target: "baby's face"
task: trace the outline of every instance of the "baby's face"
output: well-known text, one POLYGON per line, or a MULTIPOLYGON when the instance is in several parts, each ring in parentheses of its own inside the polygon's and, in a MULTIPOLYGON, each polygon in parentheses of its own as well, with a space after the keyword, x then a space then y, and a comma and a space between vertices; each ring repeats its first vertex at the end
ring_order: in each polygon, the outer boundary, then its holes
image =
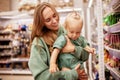
POLYGON ((67 34, 70 39, 74 40, 78 39, 81 33, 82 27, 83 26, 77 23, 72 22, 74 23, 70 23, 68 28, 67 29, 67 34))

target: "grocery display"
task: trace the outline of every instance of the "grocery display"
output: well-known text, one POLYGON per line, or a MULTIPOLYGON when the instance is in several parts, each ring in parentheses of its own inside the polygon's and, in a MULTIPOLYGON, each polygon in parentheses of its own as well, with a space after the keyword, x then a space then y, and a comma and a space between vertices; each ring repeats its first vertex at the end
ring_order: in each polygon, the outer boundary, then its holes
MULTIPOLYGON (((5 18, 6 14, 5 16, 0 16, 1 22, 4 22, 1 24, 0 33, 0 74, 6 74, 4 73, 11 74, 31 74, 31 72, 29 70, 28 66, 28 62, 30 54, 29 43, 30 45, 30 27, 32 20, 26 19, 25 17, 21 17, 22 19, 22 20, 18 18, 11 18, 15 16, 8 17, 10 18, 6 17, 5 18), (23 71, 23 73, 20 72, 23 71), (16 71, 13 70, 18 70, 16 71)), ((14 15, 16 16, 20 15, 18 14, 19 15, 14 15)), ((10 15, 9 13, 8 15, 10 15)))
POLYGON ((11 33, 12 35, 11 31, 3 30, 2 32, 0 29, 0 68, 4 68, 8 67, 10 63, 9 60, 11 58, 12 54, 11 55, 12 48, 12 44, 11 33))
MULTIPOLYGON (((93 15, 93 19, 91 20, 93 20, 90 25, 91 25, 92 28, 95 28, 92 33, 91 38, 91 45, 96 48, 96 53, 97 53, 93 59, 93 64, 95 64, 95 67, 93 68, 93 72, 95 76, 95 79, 97 75, 95 71, 94 73, 94 68, 97 69, 97 73, 100 73, 99 70, 101 67, 100 61, 104 61, 104 65, 105 69, 104 69, 106 80, 120 80, 120 7, 119 3, 120 4, 119 0, 102 0, 102 5, 100 6, 104 6, 102 8, 103 13, 101 14, 104 16, 101 16, 102 18, 102 25, 99 29, 98 24, 98 23, 100 20, 100 18, 98 19, 98 12, 95 11, 99 8, 96 8, 97 5, 95 1, 93 4, 92 9, 89 10, 91 11, 90 15, 93 15), (100 46, 99 41, 99 39, 101 39, 103 38, 103 44, 100 44, 103 45, 104 53, 105 54, 100 53, 102 52, 98 50, 99 46, 100 46), (103 29, 103 33, 100 33, 100 28, 103 29), (102 34, 104 35, 100 38, 100 35, 98 34, 102 34), (100 59, 100 55, 101 56, 103 55, 104 57, 100 59), (96 39, 97 37, 97 41, 96 39), (98 67, 99 65, 99 69, 98 67)), ((101 74, 98 74, 99 78, 101 74)), ((99 16, 100 17, 100 14, 99 16)))
POLYGON ((105 13, 106 14, 108 14, 104 16, 103 21, 104 27, 103 25, 104 29, 104 36, 105 34, 104 39, 104 47, 105 45, 104 49, 105 47, 104 56, 104 60, 107 71, 108 69, 111 75, 112 75, 115 80, 120 80, 120 10, 119 12, 120 7, 118 3, 119 3, 119 0, 115 0, 114 4, 111 2, 113 2, 112 0, 108 3, 110 4, 106 3, 107 4, 111 6, 112 9, 110 13, 109 14, 105 13), (113 5, 110 5, 111 3, 113 5))

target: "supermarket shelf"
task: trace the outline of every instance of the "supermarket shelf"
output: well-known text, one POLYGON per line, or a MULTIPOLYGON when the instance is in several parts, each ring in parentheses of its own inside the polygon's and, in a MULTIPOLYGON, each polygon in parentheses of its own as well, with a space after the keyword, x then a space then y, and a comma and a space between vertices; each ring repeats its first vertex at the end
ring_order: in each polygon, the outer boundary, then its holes
POLYGON ((0 44, 0 49, 9 49, 13 47, 11 46, 1 46, 0 44))
POLYGON ((0 64, 4 64, 11 63, 11 61, 9 60, 3 60, 5 61, 0 61, 0 64))
POLYGON ((116 33, 120 32, 120 22, 117 23, 111 26, 104 26, 103 29, 108 32, 111 33, 116 33))
MULTIPOLYGON (((64 12, 69 12, 73 11, 73 8, 68 8, 64 9, 57 9, 57 10, 59 13, 64 12)), ((82 9, 80 8, 74 8, 75 11, 82 11, 82 9)))
POLYGON ((11 58, 10 61, 13 62, 26 62, 30 59, 28 58, 11 58))
MULTIPOLYGON (((66 12, 70 12, 74 10, 77 11, 82 11, 82 9, 80 8, 73 8, 75 9, 71 8, 66 8, 62 9, 56 8, 57 12, 61 13, 66 12)), ((27 13, 33 15, 34 11, 35 10, 32 10, 27 13)))
POLYGON ((103 29, 108 32, 109 26, 104 26, 103 29))
POLYGON ((24 17, 25 18, 31 18, 31 15, 30 17, 29 12, 25 12, 13 11, 10 11, 6 12, 1 12, 0 14, 0 18, 3 19, 19 19, 24 17))
POLYGON ((108 50, 111 56, 115 56, 116 58, 120 59, 120 50, 114 49, 107 46, 103 46, 106 47, 104 48, 108 50))
POLYGON ((12 41, 12 39, 8 38, 1 38, 0 41, 12 41))
POLYGON ((105 64, 106 67, 109 71, 110 69, 110 71, 115 79, 118 80, 120 80, 120 72, 117 72, 119 71, 114 68, 111 68, 109 65, 105 64))
POLYGON ((28 62, 29 59, 27 58, 12 58, 7 60, 1 61, 0 60, 0 64, 5 64, 15 62, 28 62))
POLYGON ((31 75, 31 71, 29 69, 25 70, 21 69, 13 69, 11 70, 0 70, 0 74, 19 74, 23 75, 24 74, 31 75))
MULTIPOLYGON (((2 12, 0 14, 0 18, 3 19, 18 19, 23 17, 26 18, 31 18, 34 13, 34 10, 33 10, 26 12, 27 11, 23 12, 16 11, 2 12)), ((66 8, 64 9, 58 9, 56 10, 60 13, 65 12, 69 12, 73 11, 73 9, 74 8, 66 8)), ((82 9, 80 8, 75 8, 74 10, 76 11, 82 11, 82 9)))
POLYGON ((117 23, 109 27, 108 30, 110 33, 116 33, 120 32, 120 22, 117 23))
POLYGON ((0 34, 9 34, 13 32, 10 31, 4 31, 0 30, 0 34))

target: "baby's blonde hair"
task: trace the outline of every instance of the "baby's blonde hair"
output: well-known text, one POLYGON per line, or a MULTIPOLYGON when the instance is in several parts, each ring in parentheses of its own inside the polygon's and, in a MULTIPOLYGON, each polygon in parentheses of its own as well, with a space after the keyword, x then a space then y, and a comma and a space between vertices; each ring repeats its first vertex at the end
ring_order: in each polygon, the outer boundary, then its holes
POLYGON ((83 24, 83 19, 82 18, 79 14, 79 12, 78 14, 75 10, 74 12, 68 14, 65 20, 64 25, 64 26, 66 30, 69 26, 69 23, 74 22, 72 21, 76 22, 76 21, 80 23, 82 26, 83 24))

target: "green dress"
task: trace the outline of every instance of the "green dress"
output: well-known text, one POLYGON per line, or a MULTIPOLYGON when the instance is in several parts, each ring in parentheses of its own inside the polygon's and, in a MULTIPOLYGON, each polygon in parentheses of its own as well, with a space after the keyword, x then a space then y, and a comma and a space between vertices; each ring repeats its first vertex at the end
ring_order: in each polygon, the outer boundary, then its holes
MULTIPOLYGON (((66 80, 77 80, 78 76, 77 72, 75 72, 77 71, 73 69, 68 71, 59 71, 52 74, 49 72, 49 67, 50 55, 47 45, 43 39, 44 38, 38 38, 40 39, 35 38, 32 43, 31 47, 30 56, 28 64, 30 71, 31 71, 34 78, 34 80, 58 80, 60 78, 64 78, 66 80)), ((81 51, 80 48, 82 47, 78 46, 75 46, 75 54, 72 54, 75 56, 79 58, 79 57, 83 57, 84 59, 85 55, 86 54, 83 54, 79 51, 81 51)), ((64 28, 60 27, 58 32, 58 36, 62 34, 63 34, 63 29, 64 28)))
MULTIPOLYGON (((88 45, 88 44, 84 37, 82 36, 81 36, 76 40, 71 40, 72 43, 76 46, 81 46, 81 48, 80 49, 82 54, 84 54, 84 57, 82 57, 82 56, 78 58, 79 57, 75 57, 74 54, 73 56, 74 52, 66 53, 60 53, 58 57, 58 60, 57 60, 59 68, 61 69, 62 67, 66 67, 72 69, 74 69, 78 64, 82 65, 79 67, 83 68, 83 62, 87 60, 88 60, 89 54, 88 56, 88 52, 83 49, 84 47, 88 45)), ((53 48, 57 48, 61 50, 65 45, 67 40, 66 39, 64 34, 60 36, 59 36, 55 42, 53 46, 53 48)))

